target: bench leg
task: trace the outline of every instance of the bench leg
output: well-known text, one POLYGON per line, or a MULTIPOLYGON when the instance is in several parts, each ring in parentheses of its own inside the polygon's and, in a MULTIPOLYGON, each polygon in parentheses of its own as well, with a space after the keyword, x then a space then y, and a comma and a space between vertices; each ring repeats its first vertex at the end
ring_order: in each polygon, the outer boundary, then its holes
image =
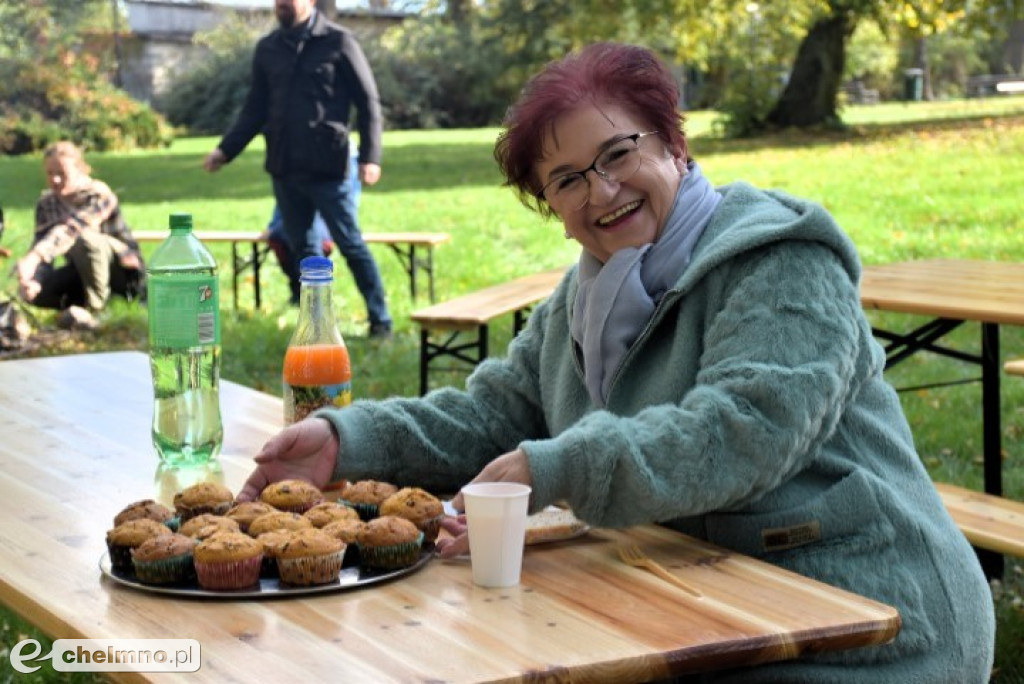
POLYGON ((261 307, 261 287, 260 276, 261 258, 259 244, 254 242, 252 245, 252 253, 253 275, 254 279, 253 284, 255 308, 258 311, 261 307))
POLYGON ((478 327, 476 339, 461 343, 456 343, 461 331, 453 331, 446 341, 436 343, 430 342, 430 332, 428 328, 421 326, 420 337, 420 396, 425 395, 429 390, 429 374, 431 362, 434 358, 445 356, 464 362, 469 365, 471 369, 487 358, 489 351, 489 331, 487 323, 478 327))

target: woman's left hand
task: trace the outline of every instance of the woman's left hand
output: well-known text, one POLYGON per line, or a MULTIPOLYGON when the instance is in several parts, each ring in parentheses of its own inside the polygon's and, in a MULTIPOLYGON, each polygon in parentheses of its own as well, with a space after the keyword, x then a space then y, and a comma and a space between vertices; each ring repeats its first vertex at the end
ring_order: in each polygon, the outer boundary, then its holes
MULTIPOLYGON (((524 451, 518 449, 505 454, 490 462, 470 483, 487 482, 515 482, 532 486, 532 476, 529 465, 529 459, 524 451)), ((468 533, 464 514, 454 518, 446 518, 442 525, 453 536, 437 540, 437 547, 442 558, 449 558, 469 553, 468 533)), ((453 507, 459 511, 464 511, 463 495, 459 493, 452 500, 453 507)))

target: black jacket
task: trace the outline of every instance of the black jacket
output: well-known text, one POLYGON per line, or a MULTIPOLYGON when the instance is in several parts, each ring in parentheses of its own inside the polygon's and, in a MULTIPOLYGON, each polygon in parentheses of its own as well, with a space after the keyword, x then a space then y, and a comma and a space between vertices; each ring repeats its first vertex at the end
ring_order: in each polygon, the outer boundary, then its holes
POLYGON ((235 123, 218 145, 229 161, 238 155, 258 132, 263 132, 266 140, 266 171, 276 177, 344 178, 348 165, 348 133, 352 105, 357 110, 360 139, 359 162, 380 164, 382 119, 376 83, 364 54, 350 31, 326 19, 321 12, 316 12, 307 27, 275 30, 259 41, 253 57, 252 82, 247 99, 235 123))

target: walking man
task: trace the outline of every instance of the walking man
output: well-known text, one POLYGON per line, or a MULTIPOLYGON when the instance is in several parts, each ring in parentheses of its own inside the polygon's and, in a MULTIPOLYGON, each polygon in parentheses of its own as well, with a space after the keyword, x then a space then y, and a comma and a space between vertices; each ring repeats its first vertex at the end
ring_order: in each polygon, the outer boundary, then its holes
POLYGON ((376 83, 366 59, 352 32, 330 21, 315 8, 315 0, 275 0, 275 12, 280 26, 258 42, 253 59, 252 82, 245 104, 233 126, 204 161, 204 168, 213 173, 236 157, 261 130, 266 140, 265 170, 271 175, 275 197, 283 219, 285 235, 297 264, 302 258, 320 253, 319 239, 312 229, 314 214, 319 213, 346 262, 367 305, 371 337, 390 338, 392 324, 378 267, 362 237, 348 198, 349 124, 352 107, 357 111, 359 135, 359 174, 361 183, 372 186, 380 177, 382 119, 376 83))

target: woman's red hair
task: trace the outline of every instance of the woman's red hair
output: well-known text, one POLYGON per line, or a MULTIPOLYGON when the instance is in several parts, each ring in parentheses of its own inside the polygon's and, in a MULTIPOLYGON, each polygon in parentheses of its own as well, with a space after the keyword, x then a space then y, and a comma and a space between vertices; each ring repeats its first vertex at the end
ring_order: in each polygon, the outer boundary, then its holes
POLYGON ((541 186, 534 167, 543 157, 542 143, 561 117, 577 108, 581 103, 604 102, 615 103, 629 110, 659 133, 659 137, 672 149, 685 150, 684 117, 678 108, 679 90, 675 77, 654 53, 643 47, 610 43, 597 43, 549 64, 526 84, 518 100, 509 108, 503 123, 505 128, 495 146, 494 155, 508 185, 512 187, 525 205, 547 216, 552 213, 546 202, 535 197, 541 186))

